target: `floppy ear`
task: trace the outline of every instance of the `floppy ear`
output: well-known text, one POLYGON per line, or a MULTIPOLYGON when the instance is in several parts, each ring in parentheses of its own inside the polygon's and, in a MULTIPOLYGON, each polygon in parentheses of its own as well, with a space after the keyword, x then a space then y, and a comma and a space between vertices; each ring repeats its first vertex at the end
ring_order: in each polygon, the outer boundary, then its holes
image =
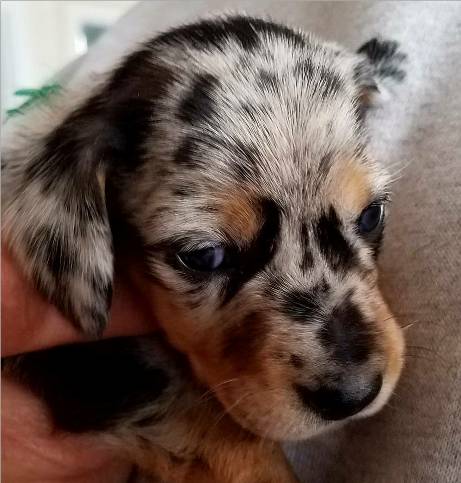
POLYGON ((361 46, 357 51, 361 59, 357 65, 355 71, 355 75, 356 81, 359 87, 359 113, 360 117, 364 117, 368 108, 373 105, 376 95, 384 90, 389 84, 403 81, 406 74, 402 67, 407 57, 404 53, 400 51, 397 42, 374 38, 361 46))
POLYGON ((112 237, 106 200, 106 184, 109 178, 115 186, 120 172, 135 168, 139 164, 145 139, 150 132, 149 121, 158 98, 169 78, 168 72, 156 65, 152 58, 152 50, 147 47, 130 56, 92 96, 71 112, 60 124, 45 135, 29 139, 36 128, 33 124, 35 114, 31 113, 19 140, 17 136, 9 141, 3 157, 2 196, 3 229, 4 239, 26 273, 43 293, 67 316, 88 334, 99 335, 106 325, 111 301, 113 270, 112 237))

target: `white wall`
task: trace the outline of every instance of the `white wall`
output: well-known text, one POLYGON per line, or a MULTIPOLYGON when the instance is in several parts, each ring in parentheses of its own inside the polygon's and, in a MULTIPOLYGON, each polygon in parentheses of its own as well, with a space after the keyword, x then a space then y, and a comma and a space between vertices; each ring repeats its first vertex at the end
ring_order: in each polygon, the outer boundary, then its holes
POLYGON ((19 88, 38 88, 60 69, 86 51, 86 40, 81 27, 86 23, 110 25, 137 3, 136 1, 2 1, 1 6, 1 100, 2 118, 5 110, 19 105, 23 100, 14 96, 13 92, 19 88))

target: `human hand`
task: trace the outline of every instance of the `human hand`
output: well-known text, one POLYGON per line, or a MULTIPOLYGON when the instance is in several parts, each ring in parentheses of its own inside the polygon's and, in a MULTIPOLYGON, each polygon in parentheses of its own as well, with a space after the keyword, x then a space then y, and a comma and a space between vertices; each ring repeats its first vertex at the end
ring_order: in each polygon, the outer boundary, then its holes
MULTIPOLYGON (((43 402, 17 383, 2 376, 2 481, 6 483, 43 483, 53 482, 92 483, 109 483, 127 482, 133 466, 112 448, 105 447, 91 435, 71 435, 61 433, 54 428, 43 402)), ((2 357, 8 356, 61 344, 86 340, 85 336, 40 295, 23 276, 9 253, 4 249, 2 253, 2 357)), ((155 325, 149 301, 140 294, 133 279, 123 272, 116 279, 110 321, 105 337, 124 335, 138 335, 154 331, 155 325)))

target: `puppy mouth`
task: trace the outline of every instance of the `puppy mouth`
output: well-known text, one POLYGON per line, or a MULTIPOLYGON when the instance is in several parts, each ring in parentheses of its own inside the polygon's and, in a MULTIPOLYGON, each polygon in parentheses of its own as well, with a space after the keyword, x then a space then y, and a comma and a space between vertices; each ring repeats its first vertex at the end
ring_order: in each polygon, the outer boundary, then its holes
POLYGON ((324 387, 314 390, 302 385, 295 385, 294 389, 305 407, 311 410, 327 421, 336 421, 346 419, 359 413, 373 402, 380 392, 382 385, 382 377, 379 373, 370 384, 358 389, 355 388, 351 389, 344 386, 332 387, 324 387))
POLYGON ((387 339, 393 343, 390 357, 382 371, 370 369, 362 376, 347 374, 339 383, 316 386, 295 382, 288 386, 284 383, 283 387, 257 391, 250 391, 243 379, 238 382, 223 386, 216 391, 216 395, 232 418, 251 432, 279 441, 293 441, 305 439, 353 420, 372 416, 385 406, 392 394, 400 376, 403 363, 404 342, 399 329, 396 324, 387 339))

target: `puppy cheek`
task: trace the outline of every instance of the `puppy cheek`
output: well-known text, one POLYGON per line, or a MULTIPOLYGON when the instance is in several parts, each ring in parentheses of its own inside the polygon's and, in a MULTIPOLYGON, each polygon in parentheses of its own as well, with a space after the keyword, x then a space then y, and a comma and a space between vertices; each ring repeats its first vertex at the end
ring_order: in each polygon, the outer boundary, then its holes
POLYGON ((217 350, 219 346, 219 334, 217 330, 206 330, 201 326, 200 321, 195 319, 192 315, 190 309, 180 306, 173 301, 174 295, 166 289, 154 284, 150 290, 150 299, 155 300, 154 311, 161 327, 173 347, 187 356, 197 378, 204 383, 211 386, 224 377, 224 367, 220 360, 217 350))
POLYGON ((225 380, 220 384, 217 384, 214 392, 226 411, 242 426, 254 433, 262 434, 273 429, 278 419, 274 418, 274 413, 278 415, 283 407, 287 413, 289 408, 285 401, 277 400, 277 393, 274 393, 265 383, 261 383, 261 377, 257 377, 245 375, 238 377, 225 380))
POLYGON ((177 349, 183 352, 188 353, 193 345, 196 332, 193 328, 191 317, 187 317, 186 310, 182 308, 173 302, 173 294, 166 289, 158 285, 154 284, 149 288, 149 296, 151 300, 156 301, 152 303, 154 313, 162 329, 165 333, 170 343, 177 349))
POLYGON ((378 318, 379 324, 378 328, 381 335, 380 340, 380 345, 386 364, 383 374, 383 383, 381 391, 375 401, 364 411, 357 416, 358 418, 365 417, 372 415, 379 411, 387 402, 391 396, 399 379, 404 363, 404 359, 405 345, 403 332, 386 304, 379 294, 376 313, 378 318))
POLYGON ((403 331, 400 327, 385 303, 383 303, 380 315, 380 320, 386 321, 382 323, 387 324, 384 334, 383 346, 388 362, 385 375, 384 383, 388 383, 390 391, 391 391, 397 382, 401 373, 403 367, 404 359, 405 344, 403 331))

